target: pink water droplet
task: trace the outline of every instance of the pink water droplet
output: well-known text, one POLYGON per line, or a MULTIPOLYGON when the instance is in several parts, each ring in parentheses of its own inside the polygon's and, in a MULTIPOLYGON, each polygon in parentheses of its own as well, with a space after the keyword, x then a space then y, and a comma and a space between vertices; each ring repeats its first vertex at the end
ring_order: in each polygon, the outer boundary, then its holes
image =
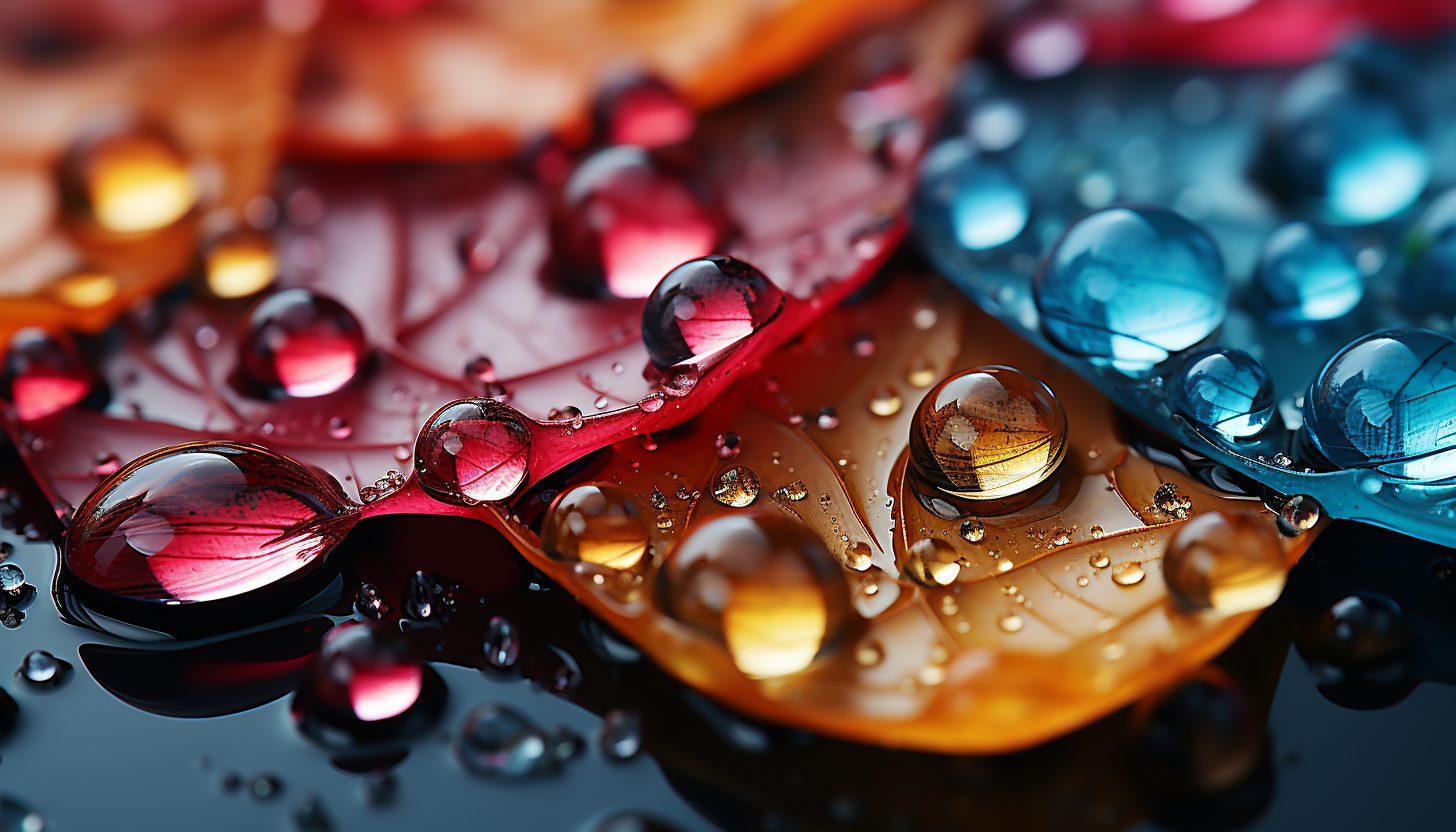
POLYGON ((605 88, 597 100, 595 114, 599 132, 609 143, 617 145, 636 145, 649 148, 663 147, 683 142, 691 136, 696 126, 696 115, 675 90, 659 79, 650 76, 632 75, 623 78, 605 88))
POLYGON ((5 357, 4 374, 0 378, 0 395, 10 402, 17 418, 24 422, 39 419, 65 409, 83 400, 92 390, 92 377, 77 353, 74 345, 64 333, 50 334, 38 328, 25 328, 15 333, 10 340, 5 357))
POLYGON ((642 336, 650 358, 659 369, 724 348, 746 337, 777 316, 785 303, 784 295, 761 271, 743 261, 715 255, 683 263, 665 276, 649 297, 643 312, 642 336))
POLYGON ((388 631, 365 622, 351 621, 335 627, 324 636, 309 682, 318 701, 329 706, 349 710, 358 719, 365 722, 375 722, 403 714, 418 700, 423 686, 424 668, 420 660, 409 653, 407 643, 388 631))
POLYGON ((447 405, 436 412, 419 435, 415 447, 415 464, 421 486, 436 499, 459 504, 505 500, 517 492, 527 479, 531 434, 528 420, 512 408, 490 399, 465 399, 447 405))
POLYGON ((292 288, 264 297, 250 309, 242 324, 241 357, 242 368, 248 379, 266 389, 278 390, 295 397, 322 396, 339 390, 353 379, 365 358, 366 344, 360 323, 349 310, 331 298, 300 288, 292 288))

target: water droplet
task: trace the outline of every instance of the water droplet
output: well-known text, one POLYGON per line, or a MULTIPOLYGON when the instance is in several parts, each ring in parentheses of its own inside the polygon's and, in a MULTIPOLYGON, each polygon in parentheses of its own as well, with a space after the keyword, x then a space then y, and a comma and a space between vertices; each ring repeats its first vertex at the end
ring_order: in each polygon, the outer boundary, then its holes
POLYGON ((809 492, 805 484, 801 480, 797 480, 789 484, 781 487, 773 492, 773 497, 780 502, 797 502, 801 501, 807 497, 809 492))
POLYGON ((717 210, 693 188, 687 177, 641 147, 621 145, 604 148, 581 160, 564 184, 552 218, 553 252, 562 257, 573 278, 618 297, 633 298, 647 297, 670 270, 682 263, 711 253, 721 240, 724 224, 717 210))
POLYGON ((1089 556, 1089 565, 1096 569, 1106 568, 1110 563, 1110 557, 1104 552, 1098 552, 1089 556))
POLYGON ((893 388, 885 386, 877 388, 870 395, 868 405, 871 412, 878 416, 893 416, 901 410, 903 402, 897 391, 893 388))
POLYGON ((440 678, 414 655, 409 644, 398 631, 374 622, 348 621, 334 627, 323 638, 313 665, 291 704, 294 722, 303 734, 328 749, 353 750, 393 741, 421 731, 437 719, 444 707, 444 688, 440 678))
POLYGON ((1272 418, 1274 406, 1273 382, 1261 362, 1241 350, 1214 348, 1189 355, 1169 390, 1173 408, 1195 426, 1214 430, 1227 437, 1236 438, 1251 436, 1263 430, 1272 418))
POLYGON ((485 661, 489 666, 499 669, 507 669, 513 667, 518 659, 520 651, 520 638, 513 624, 505 617, 497 615, 492 617, 487 626, 483 646, 485 661))
POLYGON ((657 77, 638 74, 628 74, 607 85, 599 94, 593 109, 598 132, 610 144, 657 148, 678 144, 690 138, 696 127, 696 117, 692 108, 669 86, 657 77))
POLYGON ((80 358, 73 343, 64 333, 50 334, 39 328, 25 328, 16 332, 10 339, 5 356, 4 374, 0 378, 0 397, 10 402, 17 417, 23 421, 32 421, 59 412, 84 400, 92 389, 91 375, 80 358))
POLYGON ((1336 58, 1310 67, 1291 80, 1273 109, 1266 135, 1259 173, 1285 197, 1318 209, 1328 221, 1350 224, 1366 224, 1385 220, 1411 205, 1424 189, 1432 174, 1431 158, 1421 137, 1420 98, 1407 93, 1418 86, 1405 56, 1367 43, 1336 58))
POLYGON ((1022 617, 1015 613, 1009 613, 1003 615, 998 618, 997 623, 999 629, 1008 634, 1018 632, 1024 628, 1024 621, 1022 617))
POLYGON ((313 397, 327 395, 344 387, 355 377, 365 359, 367 348, 362 328, 352 312, 332 298, 301 288, 290 288, 266 296, 252 306, 242 324, 240 365, 249 380, 263 388, 263 392, 279 390, 292 397, 313 397))
POLYGON ((661 393, 652 393, 642 398, 636 405, 644 412, 651 413, 660 410, 665 401, 665 396, 661 393))
POLYGON ((760 484, 757 475, 749 468, 742 466, 735 466, 720 473, 712 493, 715 500, 722 505, 738 508, 746 507, 753 504, 759 496, 760 484))
POLYGON ((371 583, 362 583, 357 591, 354 603, 354 608, 357 613, 371 620, 380 620, 389 614, 390 608, 383 600, 377 587, 371 583))
POLYGON ((1076 578, 1076 582, 1079 587, 1087 587, 1090 583, 1090 579, 1086 576, 1080 576, 1076 578))
POLYGON ((828 406, 824 406, 819 411, 816 422, 817 426, 822 430, 831 430, 837 428, 839 424, 839 420, 836 410, 832 407, 828 406))
POLYGON ((960 557, 950 543, 939 538, 923 538, 910 546, 902 571, 909 577, 926 586, 947 586, 955 581, 961 570, 960 557))
POLYGON ((71 668, 70 664, 43 650, 34 650, 25 656, 15 675, 32 685, 50 687, 58 685, 63 682, 71 668))
POLYGON ((586 562, 618 570, 629 569, 637 565, 646 552, 649 540, 648 528, 635 499, 626 489, 609 484, 575 486, 558 497, 542 527, 542 545, 547 554, 558 560, 586 562))
POLYGON ((737 456, 741 450, 741 441, 736 433, 729 433, 720 435, 715 438, 715 445, 719 457, 723 459, 728 459, 737 456))
POLYGON ((1092 539, 1100 540, 1104 537, 1105 532, 1102 526, 1094 524, 1090 527, 1089 532, 1092 539))
POLYGON ((643 312, 642 337, 654 366, 664 370, 680 362, 712 353, 741 341, 777 316, 785 301, 784 295, 762 272, 747 263, 728 257, 714 255, 688 261, 670 271, 649 295, 643 312))
POLYGON ((47 828, 47 823, 44 817, 19 801, 8 796, 0 795, 0 830, 7 832, 44 832, 47 828))
POLYGON ((1322 517, 1322 508, 1314 498, 1307 495, 1292 495, 1282 505, 1277 521, 1281 532, 1287 536, 1296 536, 1314 527, 1322 517))
POLYGON ((1093 213, 1074 223, 1055 245, 1034 278, 1034 297, 1046 333, 1064 350, 1129 373, 1141 371, 1204 339, 1220 325, 1226 312, 1229 292, 1222 257, 1209 234, 1175 213, 1162 208, 1113 206, 1093 213))
POLYGON ((267 800, 276 796, 282 789, 282 783, 273 775, 259 775, 249 784, 249 791, 253 797, 260 800, 267 800))
POLYGON ((609 407, 610 401, 606 396, 602 395, 595 398, 592 406, 598 410, 604 410, 609 407))
POLYGON ((203 254, 203 268, 208 289, 217 297, 227 299, 247 297, 263 290, 273 283, 279 271, 278 259, 271 237, 253 229, 241 228, 221 234, 208 244, 203 254))
POLYGON ((735 665, 749 678, 769 678, 790 675, 808 667, 824 645, 836 639, 845 617, 848 593, 843 571, 817 535, 795 519, 759 513, 742 513, 717 517, 696 528, 669 556, 658 579, 661 606, 672 618, 722 638, 735 665))
POLYGON ((1184 495, 1180 494, 1175 484, 1169 482, 1161 483, 1154 493, 1153 507, 1157 510, 1170 517, 1185 518, 1192 506, 1191 499, 1184 495))
POLYGON ((1286 224, 1274 232, 1266 242, 1256 272, 1257 284, 1272 305, 1272 318, 1280 323, 1320 321, 1341 317, 1354 309, 1364 295, 1364 280, 1353 255, 1343 239, 1331 232, 1302 222, 1286 224))
POLYGON ((1451 426, 1456 418, 1456 341, 1440 333, 1417 329, 1392 329, 1365 335, 1345 347, 1324 367, 1303 400, 1304 428, 1321 454, 1335 465, 1344 468, 1371 467, 1396 476, 1419 480, 1437 480, 1456 475, 1456 445, 1451 440, 1451 426))
POLYGON ((415 571, 406 582, 401 603, 402 611, 407 617, 416 621, 424 621, 443 617, 446 603, 445 590, 432 576, 423 571, 415 571))
POLYGON ((1405 648, 1409 637, 1409 630, 1403 612, 1396 603, 1382 595, 1362 591, 1336 601, 1309 630, 1302 634, 1297 642, 1301 655, 1344 669, 1379 666, 1400 655, 1405 648))
POLYGON ((881 663, 884 658, 884 650, 877 642, 861 642, 855 649, 855 659, 858 664, 865 667, 872 667, 881 663))
POLYGON ((0 592, 11 594, 19 591, 25 586, 25 576, 21 567, 12 563, 0 564, 0 592))
POLYGON ((1266 521, 1247 515, 1214 511, 1201 514, 1183 524, 1168 542, 1163 562, 1163 571, 1170 595, 1185 608, 1194 611, 1211 610, 1221 615, 1230 615, 1267 607, 1277 599, 1285 583, 1285 557, 1277 535, 1266 521))
POLYGON ((957 137, 944 140, 927 155, 922 165, 916 203, 916 221, 953 238, 963 248, 975 251, 992 249, 1014 240, 1026 226, 1029 215, 1029 201, 1025 190, 1002 164, 976 150, 967 139, 957 137))
POLYGON ((452 745, 453 753, 468 770, 481 775, 510 779, 526 778, 556 771, 564 760, 556 751, 560 744, 523 714, 505 705, 487 703, 475 707, 465 715, 452 745))
POLYGON ((925 357, 913 359, 906 371, 906 381, 914 388, 928 387, 935 382, 938 376, 935 364, 925 357))
POLYGON ((599 737, 599 747, 604 757, 614 761, 626 761, 636 756, 642 750, 642 717, 638 712, 614 709, 605 714, 599 737))
POLYGON ((979 542, 984 538, 985 532, 984 524, 978 519, 972 518, 964 521, 960 527, 960 533, 961 537, 969 542, 979 542))
POLYGON ((876 352, 876 344, 872 336, 866 333, 862 333, 853 337, 850 343, 851 352, 855 355, 861 357, 870 357, 876 352))
POLYGON ((434 414, 420 433, 415 445, 414 456, 418 481, 427 493, 439 500, 459 504, 505 500, 514 495, 529 478, 528 465, 532 434, 528 421, 513 408, 491 399, 466 399, 447 404, 434 414))
POLYGON ((1119 563, 1112 567, 1111 574, 1113 582, 1121 586, 1133 586, 1142 582, 1146 575, 1145 571, 1141 563, 1129 561, 1119 563))
POLYGON ((256 446, 207 441, 165 448, 135 459, 98 487, 77 509, 65 549, 65 564, 78 579, 103 591, 138 601, 182 604, 230 598, 287 579, 291 585, 314 568, 350 527, 355 519, 335 490, 324 485, 313 472, 292 460, 256 446))
POLYGON ((199 196, 185 157, 169 139, 156 132, 130 127, 87 136, 69 150, 61 167, 61 192, 70 209, 113 233, 130 234, 154 231, 173 224, 191 211, 199 196))
POLYGON ((987 366, 968 369, 950 377, 927 393, 919 407, 910 428, 910 460, 916 472, 930 485, 949 494, 972 499, 993 499, 1021 493, 1045 481, 1064 458, 1067 428, 1064 409, 1047 387, 1032 376, 1010 367, 987 366))

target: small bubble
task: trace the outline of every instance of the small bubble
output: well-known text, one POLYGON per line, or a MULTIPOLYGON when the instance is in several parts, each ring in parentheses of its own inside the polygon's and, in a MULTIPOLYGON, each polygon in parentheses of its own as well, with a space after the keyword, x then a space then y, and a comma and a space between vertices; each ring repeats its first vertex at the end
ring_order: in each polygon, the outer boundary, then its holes
POLYGON ((797 480, 778 489, 773 492, 773 497, 779 501, 797 502, 801 501, 807 497, 809 492, 805 484, 801 480, 797 480))
POLYGON ((912 317, 912 322, 915 328, 923 331, 928 330, 935 326, 938 320, 938 314, 935 309, 926 307, 917 310, 912 317))
POLYGON ((747 507, 755 502, 759 496, 760 486, 758 476, 750 469, 743 466, 735 466, 720 473, 712 493, 715 500, 722 505, 737 508, 747 507))
POLYGON ((839 424, 839 418, 835 409, 830 406, 824 406, 819 411, 816 422, 817 426, 822 430, 831 430, 837 428, 839 424))
POLYGON ((599 410, 606 410, 610 403, 608 398, 604 395, 600 395, 594 399, 593 404, 594 407, 599 410))
POLYGON ((328 433, 331 438, 338 439, 345 439, 351 436, 352 432, 352 428, 347 421, 340 417, 335 416, 330 419, 328 425, 328 433))
POLYGON ((260 775, 250 783, 249 790, 253 797, 260 800, 267 800, 276 796, 282 790, 282 784, 276 777, 269 775, 260 775))
POLYGON ((638 712, 614 709, 605 714, 599 738, 599 747, 604 757, 614 761, 626 761, 636 756, 642 749, 642 717, 638 712))
POLYGON ((1011 571, 1014 567, 1014 563, 1008 558, 999 560, 996 566, 997 573, 1003 573, 1011 571))
POLYGON ((1004 632, 1009 633, 1016 633, 1023 629, 1024 625, 1024 620, 1017 614, 1011 612, 1000 617, 997 622, 998 627, 1004 632))
POLYGON ((7 593, 13 593, 18 591, 25 585, 25 576, 23 571, 18 565, 11 563, 0 564, 0 591, 7 593))
POLYGON ((1278 519, 1279 529, 1287 536, 1296 536, 1314 527, 1321 520, 1322 508, 1314 498, 1307 495, 1293 495, 1286 500, 1281 507, 1278 519))
POLYGON ((844 556, 844 563, 847 568, 858 572, 862 572, 868 569, 872 562, 872 549, 868 543, 860 541, 846 548, 844 556))
POLYGON ((878 387, 872 392, 868 401, 869 408, 874 415, 881 416, 892 416, 901 410, 903 402, 897 391, 890 387, 878 387))
POLYGON ((1089 530, 1091 537, 1098 540, 1102 539, 1105 533, 1103 527, 1100 525, 1092 525, 1089 530))
POLYGON ((1146 574, 1142 564, 1134 561, 1126 561, 1118 564, 1112 568, 1111 573, 1113 582, 1121 586, 1133 586, 1142 582, 1146 574))
POLYGON ((960 527, 960 535, 969 542, 980 542, 984 537, 985 531, 984 524, 978 519, 972 518, 963 522, 960 527))
POLYGON ((938 376, 935 365, 928 358, 920 357, 911 361, 906 370, 906 380, 912 387, 923 388, 934 384, 938 376))
POLYGON ((854 655, 857 663, 865 667, 872 667, 881 663, 884 658, 884 650, 877 642, 862 642, 856 646, 854 655))
POLYGON ((1076 582, 1079 587, 1085 587, 1089 585, 1090 581, 1087 576, 1080 576, 1076 578, 1076 582))
POLYGON ((731 432, 719 435, 715 438, 715 447, 720 458, 727 459, 737 456, 741 451, 741 440, 736 434, 731 432))

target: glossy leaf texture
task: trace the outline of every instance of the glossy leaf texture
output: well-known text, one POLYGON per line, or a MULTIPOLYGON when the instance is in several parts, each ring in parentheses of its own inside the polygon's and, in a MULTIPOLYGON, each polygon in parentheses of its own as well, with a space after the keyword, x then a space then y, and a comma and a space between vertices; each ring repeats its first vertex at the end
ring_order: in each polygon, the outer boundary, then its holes
MULTIPOLYGON (((370 352, 350 385, 326 395, 298 399, 249 389, 239 372, 239 332, 246 302, 219 302, 196 291, 190 299, 124 320, 109 337, 100 369, 113 394, 105 413, 73 408, 43 422, 9 425, 51 499, 75 505, 115 466, 164 446, 212 438, 251 442, 324 470, 365 503, 399 486, 411 468, 416 434, 440 405, 470 396, 497 396, 528 417, 531 436, 528 484, 606 443, 680 423, 708 405, 720 389, 869 278, 904 233, 904 206, 912 186, 913 158, 892 164, 861 148, 836 114, 843 98, 858 88, 852 60, 840 55, 780 94, 708 115, 695 138, 697 157, 715 161, 699 173, 716 193, 735 235, 724 245, 728 253, 760 268, 785 296, 782 310, 750 336, 664 374, 650 367, 639 333, 643 301, 587 296, 558 286, 548 272, 550 188, 524 179, 505 164, 444 165, 421 168, 293 167, 280 172, 280 287, 303 287, 337 299, 357 318, 370 352)), ((932 117, 960 44, 940 31, 922 31, 914 53, 925 93, 905 115, 924 124, 932 117)))
MULTIPOLYGON (((838 308, 719 399, 716 406, 667 436, 616 443, 566 484, 625 487, 644 520, 650 554, 630 569, 556 560, 534 531, 539 502, 515 519, 496 509, 494 520, 536 564, 678 679, 754 717, 859 741, 951 753, 999 753, 1038 744, 1101 717, 1175 681, 1220 653, 1252 622, 1258 612, 1187 612, 1168 595, 1160 565, 1167 539, 1188 519, 1213 510, 1251 516, 1273 538, 1274 517, 1251 495, 1220 492, 1177 464, 1173 455, 1145 456, 1127 443, 1104 396, 958 297, 945 283, 900 269, 860 300, 838 308), (1011 364, 1046 381, 1068 412, 1067 457, 1043 492, 1026 505, 946 520, 915 496, 905 473, 907 436, 915 405, 930 385, 957 369, 991 363, 1011 364), (663 563, 709 520, 754 512, 798 519, 823 541, 843 572, 850 608, 837 628, 833 582, 823 583, 824 611, 797 617, 776 609, 776 626, 764 631, 724 613, 722 634, 668 615, 678 587, 664 584, 663 563), (801 671, 766 676, 744 662, 746 642, 782 656, 803 649, 818 656, 801 671), (928 538, 958 569, 943 585, 907 577, 917 544, 928 538), (735 484, 750 480, 758 493, 746 509, 735 484), (984 527, 974 543, 960 531, 966 519, 984 527), (806 626, 823 642, 793 643, 806 626), (727 433, 735 439, 727 459, 718 446, 727 433), (898 410, 885 404, 887 390, 903 400, 898 410)), ((1307 546, 1312 533, 1277 543, 1280 574, 1307 546)), ((792 592, 776 596, 780 608, 806 603, 792 592)))

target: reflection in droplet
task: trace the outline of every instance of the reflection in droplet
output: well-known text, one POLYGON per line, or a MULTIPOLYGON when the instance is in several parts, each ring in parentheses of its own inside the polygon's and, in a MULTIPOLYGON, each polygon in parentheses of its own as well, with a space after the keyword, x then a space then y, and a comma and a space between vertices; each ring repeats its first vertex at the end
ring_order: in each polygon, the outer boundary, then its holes
POLYGON ((1171 385, 1169 393, 1173 408, 1196 426, 1213 430, 1227 437, 1240 438, 1254 435, 1263 430, 1272 419, 1274 407, 1274 384, 1261 362, 1241 350, 1213 348, 1188 356, 1171 385))
POLYGON ((268 235, 249 229, 239 229, 219 236, 208 245, 203 255, 205 280, 210 291, 217 297, 228 299, 245 297, 258 293, 270 285, 278 275, 278 258, 271 239, 268 235))
POLYGON ((532 432, 527 419, 512 408, 492 399, 467 399, 448 404, 435 413, 419 434, 414 450, 417 478, 422 488, 436 499, 459 504, 505 500, 515 494, 527 480, 532 432))
POLYGON ((1029 215, 1029 201, 1025 190, 1000 163, 978 151, 964 138, 951 138, 943 141, 927 155, 922 165, 916 204, 916 221, 934 227, 944 227, 961 246, 972 251, 982 251, 1000 246, 1016 238, 1026 226, 1029 215))
POLYGON ((513 624, 505 617, 497 615, 492 617, 488 623, 483 644, 484 657, 487 664, 498 669, 507 669, 515 665, 520 653, 520 638, 513 624))
POLYGON ((900 395, 893 387, 880 387, 871 392, 868 402, 869 409, 876 416, 893 416, 901 410, 903 404, 900 395))
POLYGON ((243 321, 240 345, 241 367, 249 379, 266 391, 279 390, 292 397, 315 397, 334 393, 353 380, 365 358, 367 348, 362 328, 352 312, 332 298, 301 288, 290 288, 271 294, 254 304, 243 321))
POLYGON ((1316 526, 1322 515, 1322 508, 1314 498, 1307 495, 1293 495, 1285 500, 1281 507, 1278 517, 1279 529, 1287 536, 1296 536, 1316 526))
POLYGON ((35 650, 26 655, 15 675, 32 685, 43 687, 54 687, 63 682, 71 668, 70 664, 43 650, 35 650))
POLYGON ((1009 613, 1003 615, 998 618, 997 623, 999 629, 1008 634, 1018 632, 1024 628, 1024 620, 1020 615, 1013 613, 1009 613))
POLYGON ((1256 273, 1257 283, 1273 306, 1272 315, 1276 321, 1299 323, 1334 319, 1349 313, 1362 299, 1365 289, 1363 277, 1352 253, 1344 240, 1328 231, 1300 221, 1281 227, 1272 234, 1264 246, 1256 273))
POLYGON ((1142 582, 1146 574, 1142 564, 1137 562, 1128 561, 1119 563, 1112 567, 1111 574, 1113 582, 1121 586, 1133 586, 1142 582))
POLYGON ((979 542, 984 538, 985 532, 984 524, 978 519, 972 518, 964 521, 960 527, 960 531, 961 537, 969 542, 979 542))
POLYGON ((475 707, 464 716, 452 745, 455 756, 470 772, 491 777, 518 779, 555 772, 570 754, 563 745, 517 710, 501 704, 487 703, 475 707))
POLYGON ((559 496, 541 526, 542 547, 548 555, 559 560, 587 562, 618 570, 633 568, 642 558, 648 547, 648 528, 635 499, 628 490, 609 484, 594 484, 573 487, 559 496))
POLYGON ((904 573, 918 582, 928 586, 947 586, 954 582, 959 575, 961 568, 959 556, 952 545, 943 539, 931 537, 922 539, 910 545, 905 562, 902 566, 904 573))
POLYGON ((148 232, 169 226, 191 211, 198 198, 198 193, 186 160, 176 146, 159 134, 141 128, 111 132, 85 139, 68 153, 61 171, 62 191, 75 210, 84 214, 108 231, 125 234, 148 232))
POLYGON ((1163 573, 1170 595, 1184 608, 1195 611, 1211 610, 1221 615, 1230 615, 1266 607, 1277 599, 1285 583, 1284 553, 1275 530, 1260 517, 1211 510, 1201 514, 1183 524, 1168 542, 1163 561, 1163 573))
POLYGON ((11 403, 16 417, 23 421, 33 421, 61 411, 84 400, 92 389, 91 375, 85 366, 70 338, 63 333, 51 334, 39 328, 23 328, 12 334, 7 347, 3 372, 0 376, 0 396, 11 403))
POLYGON ((760 488, 758 477, 752 470, 744 466, 736 466, 724 470, 719 474, 712 492, 714 499, 722 505, 738 508, 746 507, 754 503, 758 497, 760 488))
POLYGON ((643 311, 642 338, 653 364, 663 370, 685 360, 711 353, 737 343, 777 317, 785 302, 784 294, 758 269, 734 258, 714 255, 685 262, 668 272, 650 293, 643 311))
POLYGON ((599 738, 599 747, 604 757, 616 761, 626 761, 636 756, 642 750, 642 715, 636 712, 617 709, 612 709, 604 717, 599 738))

